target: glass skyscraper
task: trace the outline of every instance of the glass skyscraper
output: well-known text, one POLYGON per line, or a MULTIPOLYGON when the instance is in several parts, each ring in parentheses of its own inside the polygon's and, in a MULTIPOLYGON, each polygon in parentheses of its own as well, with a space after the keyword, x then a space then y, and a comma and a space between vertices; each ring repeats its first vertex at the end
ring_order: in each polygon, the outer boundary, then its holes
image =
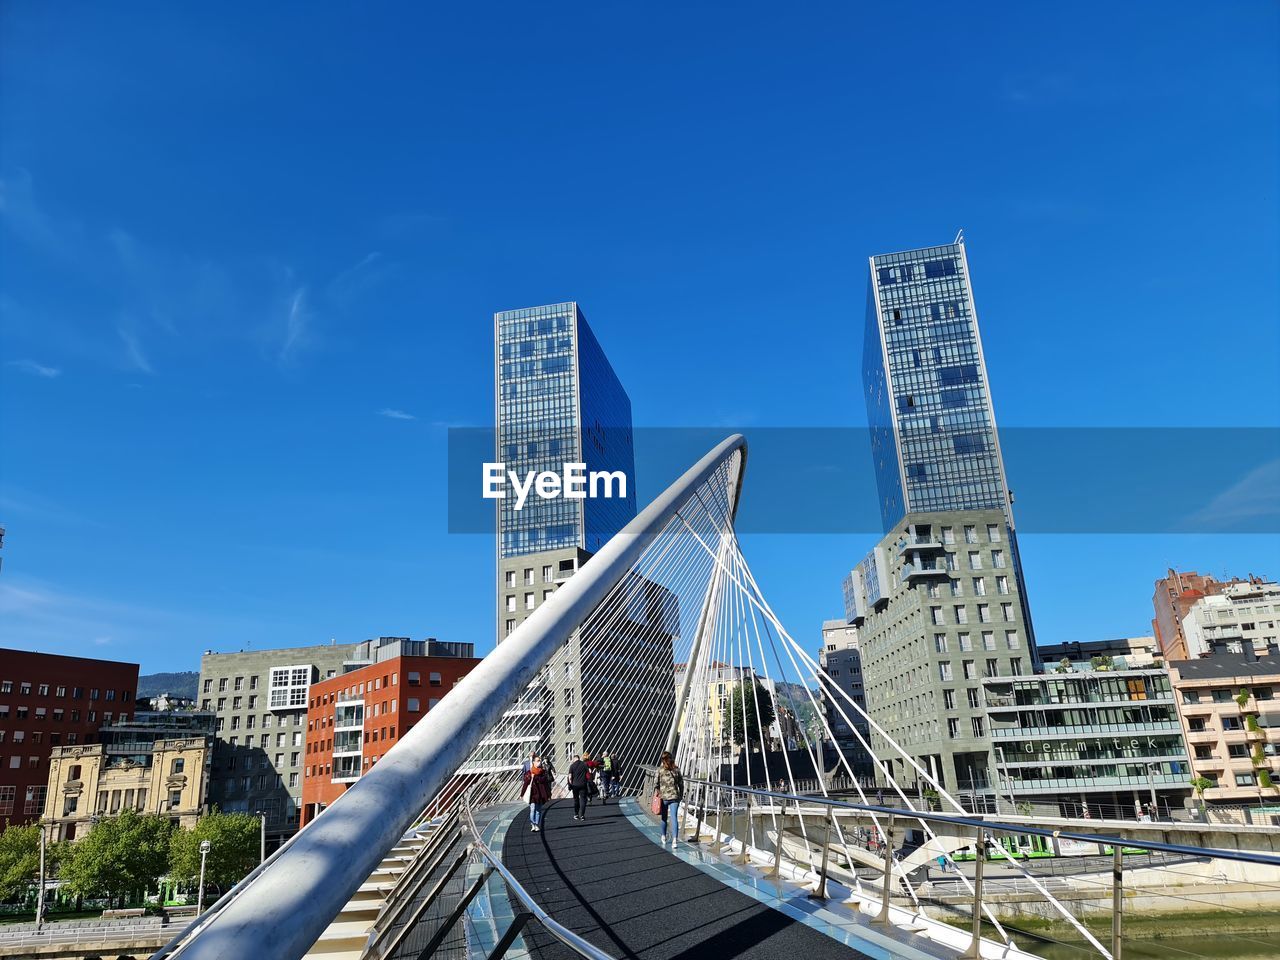
POLYGON ((999 508, 1014 525, 983 355, 964 245, 963 240, 953 244, 871 257, 863 372, 882 520, 886 530, 908 512, 999 508))
POLYGON ((497 433, 498 459, 523 477, 528 471, 561 471, 565 462, 585 462, 588 470, 622 471, 628 479, 625 498, 552 499, 530 498, 519 511, 513 497, 498 501, 499 556, 503 559, 551 550, 577 548, 593 553, 635 516, 634 458, 630 401, 579 307, 572 302, 499 312, 495 316, 497 433))

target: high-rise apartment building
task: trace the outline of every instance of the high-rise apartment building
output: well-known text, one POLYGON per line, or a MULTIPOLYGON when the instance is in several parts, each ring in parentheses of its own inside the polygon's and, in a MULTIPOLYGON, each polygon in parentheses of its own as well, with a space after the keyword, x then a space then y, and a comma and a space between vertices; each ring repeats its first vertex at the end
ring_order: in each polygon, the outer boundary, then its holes
POLYGON ((431 638, 416 641, 405 637, 383 637, 357 644, 338 675, 317 681, 308 692, 301 825, 305 825, 339 797, 404 737, 477 664, 472 643, 442 642, 431 638))
MULTIPOLYGON (((996 786, 993 756, 983 695, 983 679, 1032 674, 1033 660, 1028 645, 1026 618, 1002 511, 995 509, 906 514, 854 570, 848 585, 853 605, 852 625, 857 628, 864 690, 870 716, 926 772, 980 810, 987 806, 996 786)), ((901 785, 922 780, 917 771, 873 729, 870 739, 877 763, 901 785)))
POLYGON ((1180 572, 1170 568, 1166 576, 1155 581, 1153 597, 1154 616, 1152 623, 1153 635, 1167 660, 1182 660, 1194 655, 1187 650, 1183 621, 1190 609, 1201 598, 1220 594, 1228 585, 1248 582, 1237 578, 1221 581, 1209 574, 1202 575, 1194 571, 1180 572))
MULTIPOLYGON (((521 507, 514 496, 498 500, 497 631, 500 643, 635 515, 634 457, 630 400, 577 304, 570 302, 495 313, 495 383, 497 460, 519 475, 543 471, 562 472, 567 463, 585 463, 587 471, 625 476, 625 489, 615 483, 609 496, 528 498, 521 507)), ((673 639, 677 621, 673 597, 656 584, 635 582, 630 589, 640 598, 611 628, 609 637, 580 630, 553 660, 534 687, 503 721, 504 730, 489 738, 489 757, 473 759, 470 769, 498 769, 519 764, 521 755, 540 742, 560 771, 581 751, 646 749, 650 738, 659 743, 666 733, 648 736, 661 722, 656 716, 639 722, 630 707, 669 695, 673 639), (625 664, 603 648, 626 642, 632 655, 625 664)), ((630 756, 624 760, 629 766, 645 758, 630 756)))
MULTIPOLYGON (((1007 483, 963 239, 955 243, 871 257, 863 358, 863 380, 882 521, 886 532, 905 515, 939 511, 997 509, 1003 514, 1013 574, 1025 599, 1025 592, 1012 509, 1013 497, 1007 483)), ((1034 657, 1034 637, 1027 622, 1027 638, 1034 657)))
POLYGON ((266 814, 268 838, 275 843, 298 830, 304 768, 305 726, 310 686, 322 679, 339 675, 356 644, 332 644, 222 654, 208 651, 203 655, 197 696, 201 710, 215 713, 216 740, 210 768, 208 802, 223 811, 266 814))
POLYGON ((17 825, 38 820, 44 811, 52 751, 60 747, 97 743, 99 728, 117 722, 127 722, 134 713, 139 668, 136 664, 6 649, 0 649, 0 829, 7 823, 17 825))

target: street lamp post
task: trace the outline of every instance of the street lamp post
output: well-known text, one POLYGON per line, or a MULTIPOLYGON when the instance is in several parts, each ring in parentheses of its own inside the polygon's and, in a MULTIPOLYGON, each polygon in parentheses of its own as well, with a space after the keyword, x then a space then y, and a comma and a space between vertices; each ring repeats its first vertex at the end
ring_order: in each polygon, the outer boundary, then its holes
POLYGON ((259 815, 260 819, 260 863, 265 862, 266 856, 266 839, 267 815, 265 811, 260 811, 259 815))
POLYGON ((200 871, 198 892, 197 915, 202 915, 203 911, 204 902, 206 863, 207 856, 211 848, 211 842, 208 840, 202 840, 199 846, 201 857, 200 871))
POLYGON ((1151 797, 1152 816, 1153 820, 1159 818, 1159 812, 1153 774, 1153 768, 1159 765, 1149 762, 1145 765, 1148 778, 1151 797))
POLYGON ((36 912, 36 932, 40 933, 44 920, 45 908, 45 881, 46 859, 46 824, 42 822, 39 825, 39 835, 40 839, 39 850, 39 877, 38 898, 36 912))

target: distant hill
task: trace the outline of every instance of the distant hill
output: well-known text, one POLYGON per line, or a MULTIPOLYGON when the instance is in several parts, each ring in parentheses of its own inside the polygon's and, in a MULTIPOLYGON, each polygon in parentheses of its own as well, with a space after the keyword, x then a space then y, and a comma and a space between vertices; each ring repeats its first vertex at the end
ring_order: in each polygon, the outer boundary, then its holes
POLYGON ((169 672, 139 676, 137 696, 142 697, 149 697, 164 693, 194 698, 197 694, 199 676, 198 672, 169 672))

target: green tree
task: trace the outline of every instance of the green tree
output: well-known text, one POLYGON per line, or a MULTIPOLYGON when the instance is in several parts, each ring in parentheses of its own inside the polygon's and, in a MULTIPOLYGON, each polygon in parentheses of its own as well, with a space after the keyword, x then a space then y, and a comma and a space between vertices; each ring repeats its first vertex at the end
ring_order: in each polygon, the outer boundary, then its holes
POLYGON ((1205 811, 1204 790, 1216 787, 1216 781, 1203 776, 1198 776, 1190 780, 1190 784, 1199 800, 1202 815, 1205 811))
MULTIPOLYGON (((28 884, 34 885, 39 879, 39 842, 40 828, 37 823, 24 826, 9 826, 0 833, 0 901, 10 900, 18 896, 28 884)), ((59 861, 65 857, 68 846, 64 841, 46 844, 45 870, 46 878, 54 878, 57 874, 59 861)))
POLYGON ((69 892, 82 897, 105 897, 122 904, 150 889, 167 870, 171 824, 168 819, 153 815, 142 815, 130 809, 117 816, 103 819, 84 837, 71 846, 69 856, 60 869, 60 876, 69 892))
POLYGON ((9 826, 0 833, 0 901, 6 901, 17 897, 29 883, 36 881, 38 875, 39 855, 39 825, 32 824, 28 826, 9 826))
POLYGON ((200 842, 208 840, 211 845, 206 864, 206 883, 225 890, 239 881, 260 862, 260 819, 244 812, 227 814, 215 811, 201 818, 193 828, 175 831, 170 838, 169 857, 169 876, 176 881, 197 880, 200 869, 200 842))
POLYGON ((762 732, 766 735, 775 718, 775 711, 772 698, 768 690, 753 680, 745 680, 733 685, 731 696, 726 698, 721 719, 723 736, 740 746, 764 748, 762 732))

